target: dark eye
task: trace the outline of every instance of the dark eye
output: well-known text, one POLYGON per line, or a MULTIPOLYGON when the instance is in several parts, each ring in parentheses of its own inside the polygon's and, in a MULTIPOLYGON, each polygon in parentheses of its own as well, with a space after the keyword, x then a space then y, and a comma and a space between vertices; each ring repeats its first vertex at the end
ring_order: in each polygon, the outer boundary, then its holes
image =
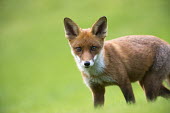
POLYGON ((92 46, 91 49, 91 51, 96 51, 97 49, 97 47, 96 46, 92 46))
POLYGON ((75 48, 76 52, 81 52, 82 50, 82 48, 81 47, 77 47, 75 48))

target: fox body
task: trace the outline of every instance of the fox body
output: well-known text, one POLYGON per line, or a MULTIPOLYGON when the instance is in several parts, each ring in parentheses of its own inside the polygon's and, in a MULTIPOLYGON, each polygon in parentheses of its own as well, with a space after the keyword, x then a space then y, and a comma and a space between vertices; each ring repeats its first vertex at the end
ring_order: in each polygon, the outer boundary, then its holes
POLYGON ((93 95, 94 101, 94 105, 95 107, 104 105, 104 101, 105 87, 109 85, 118 85, 120 88, 124 96, 127 103, 134 103, 135 99, 132 88, 131 82, 139 81, 140 85, 144 90, 148 101, 156 100, 157 96, 170 97, 170 90, 164 87, 162 83, 164 79, 170 80, 170 45, 166 42, 154 36, 144 35, 134 35, 126 36, 107 41, 104 40, 107 34, 107 21, 106 17, 101 17, 91 28, 87 29, 82 29, 78 27, 78 25, 68 18, 65 18, 64 21, 66 37, 68 38, 72 53, 76 61, 78 67, 82 74, 83 79, 86 84, 91 90, 93 95))

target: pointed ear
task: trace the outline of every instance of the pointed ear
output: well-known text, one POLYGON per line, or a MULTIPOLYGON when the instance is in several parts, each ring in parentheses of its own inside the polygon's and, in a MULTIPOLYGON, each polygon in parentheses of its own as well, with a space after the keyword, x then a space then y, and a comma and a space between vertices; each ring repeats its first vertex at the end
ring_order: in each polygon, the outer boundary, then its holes
POLYGON ((99 19, 92 27, 92 31, 91 29, 92 34, 96 35, 98 37, 105 38, 107 34, 107 18, 104 16, 100 18, 99 19))
POLYGON ((65 35, 68 39, 72 39, 76 38, 79 34, 80 33, 80 29, 77 24, 73 22, 70 18, 64 18, 64 23, 65 31, 65 35))

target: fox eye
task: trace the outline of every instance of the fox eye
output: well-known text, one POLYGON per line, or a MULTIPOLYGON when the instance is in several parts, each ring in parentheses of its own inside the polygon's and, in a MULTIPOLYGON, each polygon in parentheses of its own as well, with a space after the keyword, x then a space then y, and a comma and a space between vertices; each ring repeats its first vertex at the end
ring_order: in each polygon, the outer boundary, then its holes
POLYGON ((96 46, 92 46, 91 49, 91 51, 96 51, 97 47, 96 46))
POLYGON ((76 52, 81 52, 82 50, 82 48, 81 47, 77 47, 75 48, 76 52))

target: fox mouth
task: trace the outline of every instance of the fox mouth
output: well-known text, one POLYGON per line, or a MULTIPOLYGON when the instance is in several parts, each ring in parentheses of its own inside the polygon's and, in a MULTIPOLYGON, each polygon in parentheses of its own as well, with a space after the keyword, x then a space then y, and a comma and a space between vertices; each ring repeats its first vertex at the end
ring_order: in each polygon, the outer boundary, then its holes
POLYGON ((89 68, 91 66, 85 66, 85 68, 89 68))

